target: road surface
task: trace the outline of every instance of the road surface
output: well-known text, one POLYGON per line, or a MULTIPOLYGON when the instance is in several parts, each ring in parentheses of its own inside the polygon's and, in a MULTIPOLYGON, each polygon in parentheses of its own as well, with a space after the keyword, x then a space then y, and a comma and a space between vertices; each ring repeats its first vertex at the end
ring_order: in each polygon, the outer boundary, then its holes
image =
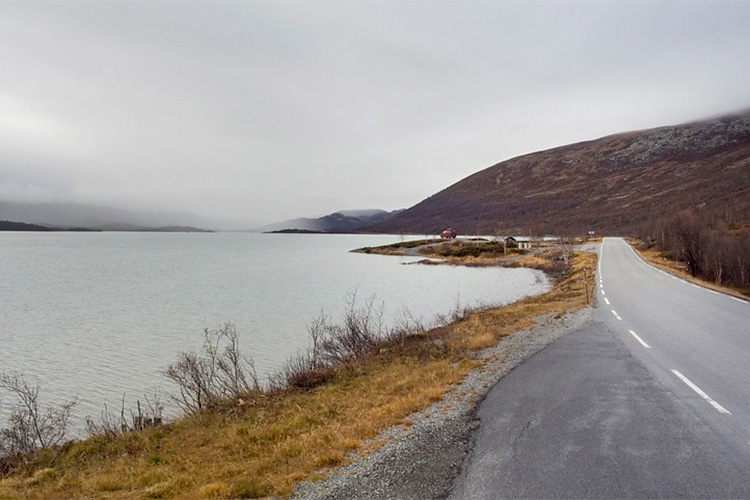
POLYGON ((622 239, 606 238, 601 246, 594 320, 589 326, 557 341, 518 367, 491 390, 477 411, 481 424, 474 437, 475 443, 448 498, 455 499, 539 498, 750 498, 750 303, 692 285, 645 264, 622 239))

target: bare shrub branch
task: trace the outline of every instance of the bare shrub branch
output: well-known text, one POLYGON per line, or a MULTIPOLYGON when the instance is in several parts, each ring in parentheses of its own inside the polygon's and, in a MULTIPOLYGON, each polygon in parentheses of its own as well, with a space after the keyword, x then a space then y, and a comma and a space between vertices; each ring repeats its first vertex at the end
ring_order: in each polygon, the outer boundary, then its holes
POLYGON ((309 350, 288 360, 280 370, 270 377, 271 390, 282 390, 286 388, 309 389, 316 387, 331 378, 339 367, 373 352, 378 344, 398 336, 397 329, 388 329, 384 322, 384 305, 375 305, 375 295, 360 302, 356 291, 347 294, 346 307, 340 323, 333 322, 329 316, 323 312, 308 325, 308 332, 311 338, 311 346, 309 350))
POLYGON ((699 210, 692 210, 643 222, 637 230, 636 235, 643 240, 644 249, 655 247, 663 258, 683 262, 690 274, 722 284, 737 286, 746 289, 750 287, 750 229, 746 222, 742 223, 736 214, 727 213, 720 217, 716 214, 699 210))
POLYGON ((395 325, 388 333, 388 340, 395 342, 399 342, 408 336, 417 334, 425 331, 429 329, 422 319, 416 317, 407 307, 403 306, 398 312, 396 318, 395 325))
POLYGON ((130 421, 126 418, 125 394, 123 394, 119 418, 105 404, 98 421, 89 416, 86 417, 86 426, 89 436, 110 439, 122 434, 151 427, 156 427, 162 425, 164 408, 161 393, 158 389, 154 389, 152 395, 144 394, 145 405, 143 407, 140 400, 136 400, 136 410, 129 409, 130 421))
POLYGON ((236 329, 232 323, 226 323, 220 328, 212 330, 208 329, 204 330, 203 354, 199 354, 192 351, 181 353, 177 362, 169 366, 164 374, 178 385, 180 393, 172 398, 187 413, 193 413, 210 408, 215 408, 220 402, 231 399, 238 399, 260 388, 252 359, 241 354, 236 329))
POLYGON ((578 236, 574 231, 563 229, 558 240, 557 245, 561 252, 561 255, 564 262, 565 266, 569 266, 571 258, 575 252, 575 247, 579 240, 578 236))
POLYGON ((467 318, 478 309, 467 305, 463 305, 460 298, 460 294, 457 293, 455 302, 451 310, 446 314, 439 313, 435 315, 435 324, 438 326, 443 326, 460 321, 467 318))
POLYGON ((678 245, 677 247, 680 257, 686 262, 690 275, 697 276, 701 274, 704 266, 704 255, 706 250, 707 240, 705 228, 705 222, 696 217, 690 213, 683 213, 675 220, 674 229, 678 245))
POLYGON ((383 306, 375 307, 375 297, 372 296, 359 305, 356 291, 347 295, 347 307, 340 325, 324 321, 320 323, 321 330, 319 337, 318 362, 328 366, 353 360, 372 350, 377 343, 385 337, 385 327, 383 321, 383 306))
POLYGON ((101 437, 107 439, 112 439, 124 432, 126 424, 121 417, 117 417, 113 412, 109 410, 108 406, 104 403, 104 408, 101 413, 98 421, 93 419, 91 416, 86 416, 86 427, 88 435, 92 437, 101 437))
POLYGON ((40 383, 29 383, 24 376, 18 372, 0 373, 0 388, 14 396, 16 400, 16 404, 11 410, 8 420, 8 427, 0 429, 0 455, 11 455, 27 453, 39 448, 54 446, 62 442, 66 436, 70 414, 76 402, 72 401, 53 406, 43 407, 40 402, 40 383))

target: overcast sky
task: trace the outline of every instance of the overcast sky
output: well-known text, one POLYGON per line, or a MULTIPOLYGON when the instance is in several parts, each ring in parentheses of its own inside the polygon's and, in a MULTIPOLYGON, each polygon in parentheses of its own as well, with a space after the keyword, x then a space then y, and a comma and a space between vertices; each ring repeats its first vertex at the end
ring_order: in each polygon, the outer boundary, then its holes
POLYGON ((240 2, 194 1, 4 2, 0 2, 0 199, 19 201, 73 201, 133 209, 188 211, 213 217, 228 218, 247 226, 299 216, 319 216, 340 209, 409 207, 468 175, 500 161, 526 153, 624 131, 680 123, 750 107, 750 2, 240 2))

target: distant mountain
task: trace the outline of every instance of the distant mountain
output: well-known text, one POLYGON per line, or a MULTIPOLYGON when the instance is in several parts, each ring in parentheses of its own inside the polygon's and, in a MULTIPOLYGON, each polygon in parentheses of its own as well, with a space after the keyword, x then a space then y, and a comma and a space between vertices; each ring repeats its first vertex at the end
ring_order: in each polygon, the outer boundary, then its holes
POLYGON ((524 234, 529 231, 551 233, 569 229, 607 233, 623 232, 649 218, 691 208, 719 211, 730 211, 747 219, 750 215, 750 111, 730 116, 682 125, 620 134, 522 156, 502 162, 469 176, 407 210, 366 229, 374 232, 436 234, 450 226, 461 233, 524 234))
POLYGON ((195 227, 200 224, 210 222, 190 214, 172 213, 157 213, 137 212, 106 207, 74 203, 28 203, 4 201, 0 200, 0 220, 4 219, 41 226, 55 230, 79 229, 83 228, 110 231, 193 231, 204 231, 195 227))
POLYGON ((37 225, 10 221, 0 220, 0 231, 53 231, 49 227, 37 225))
POLYGON ((394 215, 403 211, 397 210, 390 212, 377 209, 367 209, 365 210, 343 210, 318 218, 299 218, 280 222, 268 225, 258 229, 262 232, 270 232, 290 230, 299 230, 309 232, 353 232, 365 227, 385 221, 394 215))
POLYGON ((391 215, 396 212, 400 212, 402 210, 397 210, 393 212, 387 212, 383 210, 379 209, 360 209, 356 210, 341 210, 331 215, 339 214, 344 216, 356 218, 371 217, 379 217, 385 214, 391 215))

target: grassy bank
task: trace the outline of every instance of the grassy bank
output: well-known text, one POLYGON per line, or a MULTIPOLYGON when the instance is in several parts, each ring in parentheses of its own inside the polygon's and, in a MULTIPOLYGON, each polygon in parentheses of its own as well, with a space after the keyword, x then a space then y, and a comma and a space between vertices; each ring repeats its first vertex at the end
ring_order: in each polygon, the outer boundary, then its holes
POLYGON ((321 478, 327 469, 345 463, 350 452, 379 445, 370 441, 389 426, 407 422, 410 414, 439 400, 477 364, 473 354, 520 329, 532 326, 537 315, 560 314, 585 306, 594 286, 590 271, 596 267, 594 254, 575 253, 568 268, 561 268, 559 252, 548 251, 540 256, 519 259, 515 265, 527 265, 559 273, 550 292, 509 305, 473 313, 452 324, 377 345, 354 362, 340 364, 320 379, 326 381, 306 389, 289 387, 283 390, 254 392, 239 404, 230 400, 222 407, 192 415, 162 427, 129 433, 112 438, 99 437, 37 452, 18 463, 0 481, 0 498, 247 498, 290 495, 296 482, 321 478), (584 268, 588 274, 588 295, 584 289, 584 268))
POLYGON ((640 241, 632 239, 626 240, 644 260, 658 268, 670 273, 685 280, 722 293, 745 299, 750 299, 750 289, 728 286, 705 280, 690 274, 685 263, 674 259, 672 255, 653 248, 644 249, 640 241))
POLYGON ((414 240, 401 242, 388 245, 373 247, 367 247, 359 248, 352 251, 359 253, 385 255, 402 255, 404 250, 422 246, 435 244, 444 241, 439 239, 424 239, 422 240, 414 240))
POLYGON ((412 241, 377 247, 365 247, 354 251, 361 253, 387 255, 403 255, 422 256, 437 260, 421 262, 427 264, 442 264, 472 266, 496 266, 512 260, 528 252, 514 247, 507 248, 502 242, 480 238, 473 239, 459 239, 453 240, 437 239, 412 241), (417 250, 408 253, 412 248, 417 250))

